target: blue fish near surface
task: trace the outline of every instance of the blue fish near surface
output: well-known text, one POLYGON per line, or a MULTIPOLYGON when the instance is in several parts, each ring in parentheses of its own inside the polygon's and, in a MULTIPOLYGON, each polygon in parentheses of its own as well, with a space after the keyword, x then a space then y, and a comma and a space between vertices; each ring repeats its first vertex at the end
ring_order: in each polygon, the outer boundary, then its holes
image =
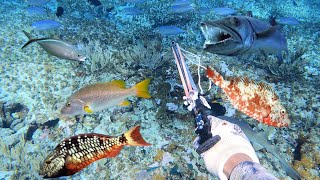
POLYGON ((192 4, 193 3, 188 0, 177 0, 171 5, 174 6, 188 6, 192 4))
POLYGON ((140 9, 133 7, 125 7, 127 8, 123 8, 121 12, 122 14, 129 15, 139 15, 143 14, 143 10, 142 12, 140 9))
POLYGON ((125 0, 125 2, 130 3, 144 3, 146 1, 144 0, 125 0))
POLYGON ((237 11, 231 8, 225 7, 221 7, 219 8, 214 8, 214 10, 215 14, 219 15, 224 16, 232 15, 237 13, 237 11))
POLYGON ((32 28, 35 30, 46 30, 60 28, 58 27, 62 26, 62 24, 53 20, 42 20, 40 21, 39 21, 32 23, 32 28))
POLYGON ((171 4, 171 12, 176 13, 185 13, 190 12, 194 10, 195 10, 194 5, 193 3, 188 0, 176 0, 175 2, 171 4))
POLYGON ((198 7, 198 11, 201 15, 205 15, 209 13, 210 13, 211 9, 210 11, 210 8, 206 7, 200 7, 199 9, 198 7))
POLYGON ((175 26, 160 26, 158 27, 153 30, 157 33, 161 34, 162 36, 177 35, 184 33, 185 33, 185 31, 175 26))
POLYGON ((292 17, 282 17, 276 20, 277 24, 288 25, 299 25, 300 23, 298 20, 292 17))
POLYGON ((38 7, 35 6, 27 8, 27 12, 31 15, 46 15, 47 13, 45 9, 41 7, 38 7))
POLYGON ((174 5, 172 6, 171 7, 171 11, 174 13, 185 13, 190 12, 194 10, 194 7, 190 5, 174 5))
POLYGON ((39 6, 44 5, 50 1, 51 0, 27 0, 26 3, 30 5, 32 5, 39 6))

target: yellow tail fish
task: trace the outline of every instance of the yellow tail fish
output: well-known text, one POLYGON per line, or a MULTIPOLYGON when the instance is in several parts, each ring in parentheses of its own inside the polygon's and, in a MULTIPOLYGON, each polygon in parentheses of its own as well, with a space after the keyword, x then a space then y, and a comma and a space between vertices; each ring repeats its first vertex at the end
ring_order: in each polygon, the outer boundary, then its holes
POLYGON ((143 81, 130 88, 126 88, 126 83, 122 80, 115 80, 110 82, 102 83, 98 83, 86 86, 82 88, 76 92, 70 97, 68 101, 61 110, 61 113, 65 115, 77 115, 97 112, 116 105, 127 106, 131 103, 126 99, 131 96, 135 96, 143 98, 151 98, 148 89, 148 87, 151 79, 147 79, 143 81))

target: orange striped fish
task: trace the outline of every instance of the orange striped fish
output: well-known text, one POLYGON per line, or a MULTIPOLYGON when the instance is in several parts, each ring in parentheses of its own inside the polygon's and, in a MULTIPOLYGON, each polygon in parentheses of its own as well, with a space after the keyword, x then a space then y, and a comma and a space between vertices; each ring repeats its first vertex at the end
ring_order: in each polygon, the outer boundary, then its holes
POLYGON ((258 83, 254 81, 247 78, 242 78, 234 77, 226 80, 215 70, 207 67, 207 76, 211 81, 222 89, 226 95, 233 106, 247 115, 265 124, 276 127, 282 127, 290 125, 290 120, 287 113, 285 108, 281 104, 280 100, 276 94, 273 90, 272 87, 262 82, 258 83))
POLYGON ((57 146, 52 153, 49 154, 42 165, 40 169, 40 175, 43 175, 44 178, 52 178, 64 176, 69 176, 74 174, 78 172, 92 163, 100 159, 105 158, 111 158, 117 156, 121 150, 123 146, 127 145, 132 146, 147 146, 152 145, 145 141, 142 137, 140 133, 140 126, 137 126, 123 134, 117 137, 107 136, 109 135, 97 134, 93 133, 87 134, 82 134, 75 136, 66 139, 57 146))

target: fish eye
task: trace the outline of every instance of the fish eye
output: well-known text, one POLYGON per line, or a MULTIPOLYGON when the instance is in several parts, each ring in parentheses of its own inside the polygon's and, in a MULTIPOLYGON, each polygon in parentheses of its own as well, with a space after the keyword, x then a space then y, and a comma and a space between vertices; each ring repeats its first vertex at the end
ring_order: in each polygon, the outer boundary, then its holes
POLYGON ((46 160, 45 162, 46 164, 50 164, 51 162, 51 160, 46 160))
POLYGON ((234 17, 235 18, 232 18, 233 23, 235 26, 239 26, 240 24, 240 23, 239 19, 234 17))
POLYGON ((70 107, 71 105, 71 103, 69 101, 66 105, 66 107, 70 107))
POLYGON ((281 114, 285 114, 285 110, 281 110, 280 112, 281 114))
POLYGON ((82 55, 78 54, 77 56, 80 57, 82 55))

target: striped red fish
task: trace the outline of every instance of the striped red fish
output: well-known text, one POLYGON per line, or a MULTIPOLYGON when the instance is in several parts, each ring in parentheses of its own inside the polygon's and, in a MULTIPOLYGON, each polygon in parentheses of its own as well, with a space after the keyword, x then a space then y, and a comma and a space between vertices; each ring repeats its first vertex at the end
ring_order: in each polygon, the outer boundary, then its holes
POLYGON ((123 146, 127 145, 132 146, 147 146, 152 145, 145 141, 142 137, 140 133, 140 126, 137 126, 123 134, 117 137, 110 136, 101 134, 89 133, 91 134, 82 134, 75 136, 66 139, 57 146, 52 153, 49 154, 42 165, 40 171, 40 175, 43 175, 44 178, 52 178, 64 176, 69 176, 74 174, 78 172, 92 163, 100 159, 105 158, 111 158, 117 156, 121 150, 123 146))
POLYGON ((226 80, 215 70, 208 67, 207 70, 207 76, 211 81, 222 89, 226 95, 233 106, 247 115, 265 124, 276 127, 282 127, 290 125, 290 120, 287 113, 285 108, 281 104, 280 100, 272 88, 272 87, 262 82, 258 83, 254 81, 247 78, 243 78, 235 77, 226 80))

